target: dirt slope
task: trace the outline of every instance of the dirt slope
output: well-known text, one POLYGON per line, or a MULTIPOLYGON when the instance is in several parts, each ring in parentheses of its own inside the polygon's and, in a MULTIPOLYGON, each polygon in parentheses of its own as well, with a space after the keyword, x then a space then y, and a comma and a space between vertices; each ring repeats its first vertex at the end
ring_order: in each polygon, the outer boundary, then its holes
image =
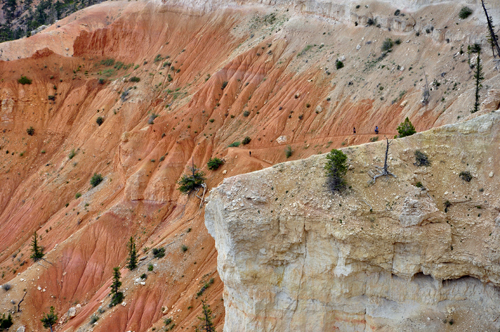
MULTIPOLYGON (((230 6, 211 11, 151 2, 106 2, 68 16, 59 28, 53 26, 31 38, 2 44, 0 67, 0 156, 0 282, 13 287, 0 298, 0 312, 11 310, 27 290, 21 313, 14 314, 15 328, 22 325, 29 331, 42 330, 40 316, 54 306, 61 319, 56 331, 142 331, 163 326, 163 320, 171 316, 176 330, 191 329, 200 313, 200 299, 206 296, 215 314, 215 322, 221 331, 224 316, 222 298, 223 285, 217 275, 215 247, 203 224, 203 210, 197 197, 180 195, 176 183, 192 160, 206 172, 208 189, 220 183, 224 177, 257 170, 287 159, 283 150, 290 144, 295 160, 342 146, 375 141, 374 126, 378 124, 382 135, 395 136, 397 125, 408 115, 418 131, 470 117, 473 100, 473 81, 467 53, 459 54, 471 42, 480 41, 486 29, 473 18, 463 22, 456 17, 461 5, 449 4, 422 8, 410 17, 423 17, 410 28, 389 30, 393 23, 385 18, 395 11, 391 6, 351 8, 353 21, 340 23, 333 17, 320 17, 294 7, 230 6), (122 270, 125 304, 108 309, 112 267, 126 265, 127 240, 133 235, 143 258, 137 271, 122 270), (33 264, 30 255, 30 241, 36 230, 47 259, 33 264), (216 172, 206 170, 206 162, 213 156, 223 157, 227 163, 216 172), (430 103, 424 107, 421 102, 425 71, 432 89, 430 103), (402 41, 381 59, 381 45, 385 38, 402 41), (424 32, 429 21, 438 29, 449 29, 443 36, 424 32), (166 257, 154 260, 150 249, 162 246, 166 249, 166 257), (102 174, 104 181, 93 189, 88 182, 94 173, 102 174), (368 15, 380 17, 381 28, 364 24, 368 15), (247 145, 227 146, 248 136, 252 141, 247 145), (22 75, 32 80, 31 85, 17 83, 22 75), (199 298, 197 294, 206 282, 211 286, 199 298), (335 61, 343 58, 344 68, 336 70, 335 61), (93 314, 100 317, 95 325, 88 324, 93 314), (76 308, 76 315, 69 320, 68 309, 76 308), (26 133, 29 126, 35 129, 33 137, 26 133), (99 116, 105 121, 100 126, 95 122, 99 116), (145 272, 147 280, 137 279, 145 272)), ((480 114, 497 108, 499 101, 494 92, 499 83, 488 49, 484 43, 485 90, 492 91, 480 114)))

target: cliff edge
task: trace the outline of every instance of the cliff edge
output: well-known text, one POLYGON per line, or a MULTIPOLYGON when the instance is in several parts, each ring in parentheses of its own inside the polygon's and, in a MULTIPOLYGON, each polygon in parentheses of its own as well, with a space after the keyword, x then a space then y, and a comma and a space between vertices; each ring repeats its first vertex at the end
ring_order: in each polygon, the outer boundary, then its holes
POLYGON ((499 265, 500 203, 498 192, 500 112, 496 111, 466 122, 440 127, 402 139, 393 140, 389 152, 389 170, 398 177, 381 177, 373 184, 371 180, 376 165, 382 167, 386 141, 344 148, 350 166, 346 177, 349 189, 341 195, 330 193, 325 186, 324 165, 326 155, 318 155, 302 160, 278 164, 271 168, 225 179, 222 185, 212 190, 205 214, 206 226, 216 242, 218 270, 224 285, 225 322, 224 331, 495 331, 500 328, 498 317, 500 273, 499 265), (415 165, 415 150, 426 153, 432 165, 419 167, 415 165), (462 172, 469 172, 472 177, 469 182, 463 179, 462 172))

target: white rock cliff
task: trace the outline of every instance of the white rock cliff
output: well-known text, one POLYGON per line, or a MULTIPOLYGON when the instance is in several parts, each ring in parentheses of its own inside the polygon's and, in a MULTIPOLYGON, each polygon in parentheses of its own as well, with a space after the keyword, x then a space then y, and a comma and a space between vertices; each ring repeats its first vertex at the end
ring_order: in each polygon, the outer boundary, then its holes
POLYGON ((382 166, 386 142, 381 142, 342 149, 347 154, 350 167, 346 177, 349 188, 342 196, 326 191, 324 172, 325 155, 319 155, 303 160, 279 164, 265 170, 225 179, 222 185, 212 190, 205 217, 208 230, 215 239, 218 252, 218 269, 225 286, 224 299, 226 311, 224 331, 498 331, 500 327, 499 313, 500 301, 500 207, 498 175, 500 171, 500 110, 463 123, 446 126, 394 141, 390 147, 389 168, 397 177, 378 178, 375 184, 369 184, 375 165, 382 166), (426 153, 432 163, 427 168, 414 165, 416 149, 426 153), (470 182, 464 181, 458 174, 467 171, 473 176, 470 182))

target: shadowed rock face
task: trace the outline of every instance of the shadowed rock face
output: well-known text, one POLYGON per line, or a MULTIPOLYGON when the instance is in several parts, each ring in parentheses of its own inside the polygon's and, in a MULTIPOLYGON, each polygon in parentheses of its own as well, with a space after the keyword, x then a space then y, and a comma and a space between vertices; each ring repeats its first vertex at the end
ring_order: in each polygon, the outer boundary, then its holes
POLYGON ((211 192, 205 215, 206 226, 215 240, 218 253, 218 270, 225 287, 226 318, 224 331, 448 331, 497 330, 500 326, 495 320, 500 300, 498 289, 500 285, 499 252, 500 229, 497 222, 500 209, 498 151, 500 140, 500 110, 464 123, 446 126, 393 141, 390 147, 389 170, 398 177, 380 177, 375 184, 369 183, 376 165, 381 165, 385 149, 385 142, 364 145, 342 149, 348 156, 349 169, 346 178, 349 188, 342 194, 332 194, 326 190, 323 166, 325 162, 324 155, 276 165, 265 170, 229 178, 211 192), (417 149, 427 154, 432 164, 427 167, 416 167, 414 154, 417 149), (470 182, 463 181, 458 174, 467 170, 474 176, 470 182), (418 181, 424 186, 419 188, 415 186, 418 181), (446 201, 452 204, 445 211, 446 201))

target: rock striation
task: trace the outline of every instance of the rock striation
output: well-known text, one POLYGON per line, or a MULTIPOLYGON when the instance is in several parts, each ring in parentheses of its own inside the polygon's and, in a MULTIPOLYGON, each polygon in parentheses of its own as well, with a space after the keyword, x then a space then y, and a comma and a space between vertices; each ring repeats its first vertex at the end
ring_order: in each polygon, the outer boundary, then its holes
POLYGON ((460 124, 448 125, 402 139, 394 140, 390 147, 389 168, 397 177, 381 177, 373 184, 370 180, 376 165, 382 165, 386 142, 380 142, 342 149, 348 156, 349 170, 346 177, 349 187, 344 194, 333 194, 326 190, 323 167, 326 156, 319 155, 303 160, 278 164, 268 169, 229 178, 211 192, 205 215, 206 227, 216 241, 218 270, 224 285, 225 322, 224 331, 495 331, 500 328, 498 317, 500 274, 500 201, 498 193, 500 110, 460 124), (414 164, 416 149, 428 155, 431 165, 419 167, 414 164), (470 172, 472 178, 469 183, 461 178, 460 172, 470 172))

